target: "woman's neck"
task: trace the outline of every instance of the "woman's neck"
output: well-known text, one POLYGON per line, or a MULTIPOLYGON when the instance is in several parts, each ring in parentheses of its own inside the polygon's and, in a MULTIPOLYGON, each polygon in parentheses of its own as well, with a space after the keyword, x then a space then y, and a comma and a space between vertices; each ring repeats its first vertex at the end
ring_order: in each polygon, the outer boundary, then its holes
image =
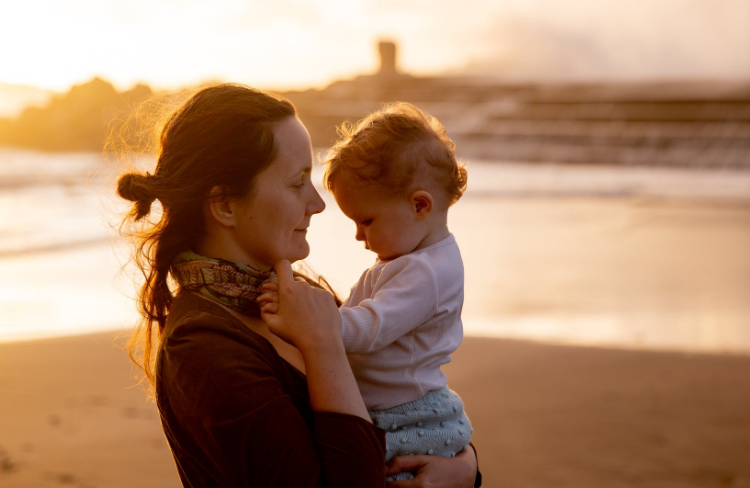
POLYGON ((247 265, 262 272, 266 272, 271 270, 273 266, 263 262, 249 255, 238 245, 230 239, 226 239, 216 238, 212 239, 207 237, 200 242, 193 251, 203 256, 221 259, 247 265))

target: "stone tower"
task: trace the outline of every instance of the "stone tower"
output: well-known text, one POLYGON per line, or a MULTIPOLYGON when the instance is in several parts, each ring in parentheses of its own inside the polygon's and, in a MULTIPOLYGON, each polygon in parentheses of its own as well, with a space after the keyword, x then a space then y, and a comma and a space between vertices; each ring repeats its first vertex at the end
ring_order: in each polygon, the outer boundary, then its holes
POLYGON ((381 76, 391 76, 397 74, 396 63, 396 44, 389 41, 380 41, 378 44, 380 59, 380 69, 378 73, 381 76))

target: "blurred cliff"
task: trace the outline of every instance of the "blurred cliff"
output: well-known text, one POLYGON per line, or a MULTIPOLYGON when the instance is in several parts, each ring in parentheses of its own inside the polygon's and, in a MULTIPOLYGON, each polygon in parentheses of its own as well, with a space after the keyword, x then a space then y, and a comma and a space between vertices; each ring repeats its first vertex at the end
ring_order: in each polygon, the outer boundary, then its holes
MULTIPOLYGON (((523 162, 549 162, 678 167, 750 168, 750 82, 685 82, 602 84, 557 84, 505 83, 496 79, 458 76, 416 77, 398 71, 396 44, 382 42, 379 46, 382 65, 377 73, 335 82, 325 88, 280 93, 295 103, 316 147, 328 147, 336 138, 336 126, 347 120, 356 120, 379 107, 381 103, 398 100, 411 102, 439 118, 457 144, 459 156, 466 158, 523 162)), ((86 84, 73 87, 67 94, 55 98, 45 108, 28 108, 16 119, 0 120, 0 144, 51 150, 101 150, 107 129, 118 114, 126 113, 152 93, 149 87, 140 85, 120 94, 108 83, 97 78, 86 84)))
POLYGON ((114 121, 126 118, 126 114, 132 112, 140 102, 152 95, 151 87, 140 84, 125 92, 119 92, 109 83, 99 78, 95 78, 85 84, 73 86, 67 93, 53 97, 45 107, 28 107, 16 119, 0 119, 0 145, 12 146, 55 151, 101 151, 114 121))
POLYGON ((10 118, 15 117, 21 113, 25 109, 32 106, 43 106, 48 104, 54 93, 48 90, 22 85, 4 83, 0 82, 0 118, 10 118))

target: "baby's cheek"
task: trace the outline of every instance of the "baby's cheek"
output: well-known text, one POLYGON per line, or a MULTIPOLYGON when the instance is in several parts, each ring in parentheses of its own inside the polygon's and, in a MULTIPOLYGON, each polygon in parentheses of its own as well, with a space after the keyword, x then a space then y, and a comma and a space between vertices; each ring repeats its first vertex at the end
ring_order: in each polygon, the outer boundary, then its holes
POLYGON ((403 247, 399 236, 389 235, 383 240, 381 246, 386 247, 391 254, 395 253, 399 253, 401 252, 400 248, 403 247))

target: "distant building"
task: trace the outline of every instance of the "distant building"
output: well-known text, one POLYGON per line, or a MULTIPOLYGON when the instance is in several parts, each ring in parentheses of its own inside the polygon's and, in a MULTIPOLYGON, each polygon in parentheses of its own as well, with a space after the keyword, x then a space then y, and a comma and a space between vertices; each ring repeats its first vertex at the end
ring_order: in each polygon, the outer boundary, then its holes
POLYGON ((397 75, 398 71, 396 67, 396 60, 397 48, 395 42, 386 41, 382 41, 378 43, 380 59, 380 69, 377 75, 384 76, 390 76, 397 75))

